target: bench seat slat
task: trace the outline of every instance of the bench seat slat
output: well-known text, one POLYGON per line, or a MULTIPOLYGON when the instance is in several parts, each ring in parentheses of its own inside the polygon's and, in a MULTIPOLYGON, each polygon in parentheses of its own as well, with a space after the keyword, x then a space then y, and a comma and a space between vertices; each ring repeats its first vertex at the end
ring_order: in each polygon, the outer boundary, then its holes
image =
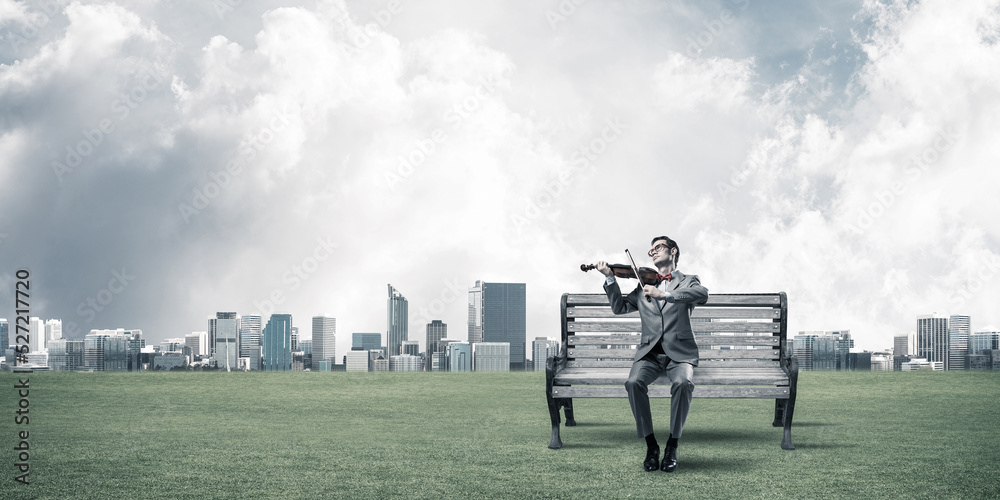
MULTIPOLYGON (((780 349, 733 349, 729 350, 715 349, 705 349, 699 349, 699 358, 732 359, 778 359, 780 354, 780 349)), ((598 349, 568 348, 568 357, 576 359, 583 358, 617 358, 630 359, 635 356, 636 349, 598 349)))
MULTIPOLYGON (((716 386, 695 386, 692 397, 741 398, 789 399, 789 387, 716 386)), ((624 385, 616 387, 608 386, 575 386, 569 387, 553 386, 552 395, 556 398, 628 398, 624 385)), ((660 386, 649 386, 648 391, 649 397, 670 398, 670 386, 660 386)))
MULTIPOLYGON (((780 370, 742 370, 738 373, 721 369, 704 369, 700 367, 694 370, 693 381, 696 386, 701 385, 788 385, 788 376, 780 370)), ((607 369, 595 370, 591 369, 584 372, 567 370, 559 374, 555 379, 555 384, 577 385, 622 385, 627 380, 630 369, 607 369)), ((653 383, 670 386, 670 379, 664 374, 653 383)))
MULTIPOLYGON (((691 322, 692 331, 696 333, 713 333, 717 332, 724 333, 736 332, 775 333, 780 332, 780 323, 776 322, 739 323, 733 322, 691 322)), ((567 332, 621 332, 625 333, 641 331, 641 321, 637 318, 632 320, 618 321, 605 321, 601 322, 591 321, 567 321, 567 332)))
MULTIPOLYGON (((780 368, 780 362, 776 360, 734 359, 700 359, 698 368, 707 367, 750 368, 780 368)), ((632 359, 602 360, 589 359, 581 358, 582 359, 568 360, 566 366, 569 368, 604 368, 625 367, 630 368, 633 363, 632 359)))
MULTIPOLYGON (((696 335, 696 342, 701 346, 709 345, 774 346, 780 346, 780 337, 771 335, 737 336, 711 335, 696 335)), ((637 345, 640 341, 640 336, 636 334, 625 336, 603 335, 570 335, 567 341, 570 346, 595 345, 637 345)))
MULTIPOLYGON (((731 319, 769 319, 773 320, 780 319, 781 309, 769 307, 765 308, 708 308, 696 307, 691 314, 691 318, 708 318, 731 319)), ((627 318, 638 317, 638 311, 617 316, 606 304, 600 307, 581 307, 575 306, 567 307, 566 318, 627 318)))

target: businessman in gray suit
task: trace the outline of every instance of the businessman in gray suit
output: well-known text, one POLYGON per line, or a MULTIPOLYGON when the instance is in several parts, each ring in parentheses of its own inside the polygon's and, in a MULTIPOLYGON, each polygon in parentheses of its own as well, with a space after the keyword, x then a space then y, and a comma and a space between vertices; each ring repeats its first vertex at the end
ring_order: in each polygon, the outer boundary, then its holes
POLYGON ((624 314, 639 310, 642 330, 640 341, 628 379, 625 384, 637 428, 637 435, 647 441, 647 453, 643 462, 644 470, 649 471, 660 469, 671 473, 677 468, 677 446, 690 406, 694 386, 692 382, 693 369, 698 363, 698 351, 690 321, 690 314, 696 305, 706 304, 709 291, 701 285, 697 275, 685 275, 675 268, 681 252, 675 241, 665 236, 658 236, 651 241, 652 248, 648 253, 657 269, 660 281, 655 285, 638 286, 627 296, 623 296, 611 270, 604 261, 598 262, 596 268, 606 276, 605 289, 614 314, 624 314), (659 459, 660 449, 653 432, 651 412, 647 389, 649 384, 665 373, 671 382, 670 436, 667 441, 662 464, 659 459))

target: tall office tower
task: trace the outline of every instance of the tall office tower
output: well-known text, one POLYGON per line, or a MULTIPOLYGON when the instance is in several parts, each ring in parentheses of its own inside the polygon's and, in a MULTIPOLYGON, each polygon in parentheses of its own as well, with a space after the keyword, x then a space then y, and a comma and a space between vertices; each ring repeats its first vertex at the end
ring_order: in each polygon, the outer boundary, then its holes
POLYGON ((798 360, 800 369, 805 370, 846 370, 848 363, 847 355, 854 344, 848 331, 804 331, 793 338, 793 352, 798 360))
POLYGON ((263 354, 265 371, 292 371, 292 347, 291 343, 292 327, 292 316, 288 314, 272 314, 263 331, 263 354))
POLYGON ((321 365, 325 360, 331 368, 335 363, 336 355, 335 351, 336 331, 336 319, 328 315, 321 315, 312 317, 312 369, 319 371, 321 365))
POLYGON ((388 289, 387 312, 387 357, 401 354, 401 342, 408 339, 408 303, 407 299, 389 284, 388 289))
POLYGON ((510 344, 506 342, 480 342, 473 345, 473 369, 476 371, 510 371, 511 364, 510 359, 510 344))
POLYGON ((893 356, 905 356, 916 355, 916 333, 910 333, 906 334, 894 335, 894 339, 893 356))
POLYGON ((381 333, 374 333, 354 332, 352 335, 352 350, 369 351, 373 349, 380 349, 382 345, 381 342, 381 333))
POLYGON ((991 350, 1000 349, 1000 332, 992 331, 982 331, 973 333, 970 336, 969 347, 971 354, 981 354, 981 351, 986 350, 991 350))
POLYGON ((836 348, 836 362, 834 370, 847 370, 849 363, 848 359, 850 351, 854 346, 854 341, 851 337, 849 330, 827 332, 834 337, 836 348))
POLYGON ((193 332, 190 334, 185 335, 185 346, 191 349, 193 357, 204 356, 208 356, 207 340, 208 336, 207 332, 193 332))
POLYGON ((298 351, 303 353, 305 355, 309 355, 310 359, 313 352, 313 342, 311 338, 303 338, 298 341, 297 345, 298 351))
POLYGON ((142 349, 146 347, 146 341, 142 336, 142 332, 138 329, 132 330, 123 330, 126 346, 126 369, 129 371, 137 371, 142 369, 141 356, 142 349))
POLYGON ((543 337, 536 337, 532 344, 533 359, 535 371, 544 371, 546 367, 546 359, 551 356, 557 356, 559 348, 559 341, 543 337))
POLYGON ((10 346, 9 325, 8 321, 4 318, 0 318, 0 354, 10 346))
POLYGON ((215 330, 215 353, 216 365, 218 368, 227 370, 238 369, 239 345, 238 336, 240 329, 240 316, 235 312, 217 312, 214 324, 215 330))
POLYGON ((526 288, 524 283, 490 283, 477 281, 476 286, 470 289, 470 337, 476 334, 476 324, 481 324, 482 342, 507 342, 510 346, 510 370, 524 370, 526 359, 526 288), (471 317, 478 311, 482 314, 480 318, 471 317), (478 307, 471 303, 477 299, 481 302, 478 307))
POLYGON ((213 317, 209 317, 208 322, 208 331, 207 329, 208 337, 209 355, 214 357, 216 345, 216 325, 217 319, 213 317))
POLYGON ((291 348, 293 352, 299 351, 299 330, 297 326, 293 326, 291 330, 291 348))
POLYGON ((482 308, 483 304, 482 297, 482 282, 477 280, 474 286, 470 288, 469 292, 468 315, 468 334, 467 339, 469 343, 477 343, 483 341, 483 313, 482 308))
POLYGON ((51 319, 46 321, 45 322, 45 344, 42 348, 47 348, 48 342, 55 339, 62 339, 62 321, 58 319, 51 319))
POLYGON ((41 352, 44 347, 44 337, 45 331, 44 322, 37 317, 29 317, 29 352, 41 352))
POLYGON ((260 315, 249 315, 241 316, 240 321, 239 348, 239 356, 242 358, 249 358, 252 346, 261 346, 262 319, 260 315))
POLYGON ((948 318, 942 315, 935 313, 931 315, 918 316, 917 341, 917 355, 921 358, 925 358, 929 362, 942 362, 947 370, 948 350, 948 318))
POLYGON ((84 367, 84 340, 80 339, 56 339, 51 341, 48 348, 49 352, 49 363, 50 369, 60 371, 74 371, 84 367))
POLYGON ((419 342, 415 340, 404 340, 401 344, 401 354, 408 354, 414 356, 419 356, 420 353, 419 348, 419 342))
POLYGON ((129 369, 129 357, 130 339, 123 328, 116 329, 92 330, 84 337, 84 359, 85 367, 97 371, 124 371, 129 369))
POLYGON ((447 336, 447 324, 439 320, 433 320, 426 325, 426 359, 427 365, 426 370, 431 372, 433 359, 433 354, 437 352, 441 352, 439 341, 447 336))
POLYGON ((448 345, 448 351, 449 371, 472 371, 472 351, 471 344, 467 342, 453 342, 448 345))
POLYGON ((969 354, 969 339, 971 331, 970 326, 970 316, 960 315, 951 315, 948 321, 948 361, 946 364, 946 370, 963 370, 968 369, 967 362, 967 358, 969 354))

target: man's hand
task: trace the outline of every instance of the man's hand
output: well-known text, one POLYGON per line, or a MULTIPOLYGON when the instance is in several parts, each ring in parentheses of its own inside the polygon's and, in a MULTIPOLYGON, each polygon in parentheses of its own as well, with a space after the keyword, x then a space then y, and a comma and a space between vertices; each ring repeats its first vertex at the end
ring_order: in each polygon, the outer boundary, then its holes
POLYGON ((652 285, 645 285, 643 288, 644 295, 650 297, 661 300, 665 300, 668 302, 674 302, 674 297, 669 294, 664 292, 658 288, 652 285))
POLYGON ((613 271, 608 265, 605 261, 599 261, 594 265, 596 265, 596 269, 607 277, 613 276, 613 271))

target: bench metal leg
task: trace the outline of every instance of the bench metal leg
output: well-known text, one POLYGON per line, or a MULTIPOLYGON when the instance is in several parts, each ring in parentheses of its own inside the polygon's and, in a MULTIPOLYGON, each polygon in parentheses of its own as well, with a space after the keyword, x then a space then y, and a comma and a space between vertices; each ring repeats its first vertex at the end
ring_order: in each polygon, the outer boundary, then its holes
MULTIPOLYGON (((560 422, 559 407, 566 405, 565 401, 570 401, 563 398, 555 398, 552 396, 553 384, 555 373, 555 362, 553 357, 548 357, 546 361, 546 396, 552 427, 552 433, 550 443, 548 447, 551 449, 558 449, 562 447, 562 442, 560 436, 560 422)), ((567 414, 567 426, 572 420, 572 410, 570 405, 567 414)), ((572 425, 576 425, 574 420, 572 425)))
POLYGON ((782 421, 784 429, 781 448, 785 450, 794 450, 795 448, 791 439, 791 427, 793 418, 797 387, 798 365, 796 357, 791 357, 789 364, 789 398, 785 401, 782 421))

